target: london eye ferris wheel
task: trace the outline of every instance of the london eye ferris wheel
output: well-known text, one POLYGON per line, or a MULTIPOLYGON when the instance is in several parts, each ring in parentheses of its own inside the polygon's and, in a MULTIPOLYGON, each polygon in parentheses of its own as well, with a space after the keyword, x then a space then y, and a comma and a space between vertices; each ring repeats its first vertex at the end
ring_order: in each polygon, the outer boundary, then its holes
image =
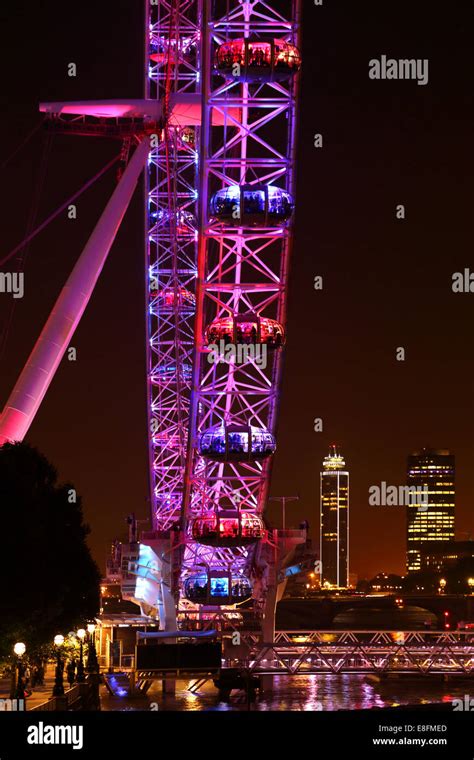
POLYGON ((0 440, 22 440, 38 408, 90 297, 138 179, 144 167, 147 396, 151 529, 123 548, 123 594, 139 603, 148 614, 156 615, 163 630, 182 628, 206 613, 215 620, 238 615, 260 626, 273 615, 278 583, 278 534, 267 529, 264 517, 276 439, 282 363, 286 340, 287 298, 295 206, 295 145, 300 59, 301 1, 205 0, 145 0, 144 98, 111 102, 47 103, 40 106, 52 126, 60 131, 118 136, 122 141, 120 181, 70 277, 0 417, 0 440))

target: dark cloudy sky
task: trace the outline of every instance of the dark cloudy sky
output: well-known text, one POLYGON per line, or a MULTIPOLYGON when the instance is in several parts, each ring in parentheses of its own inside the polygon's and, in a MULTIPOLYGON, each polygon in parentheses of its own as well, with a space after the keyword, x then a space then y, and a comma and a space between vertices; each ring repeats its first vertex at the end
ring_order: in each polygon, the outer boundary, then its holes
MULTIPOLYGON (((303 70, 299 137, 296 242, 293 260, 286 363, 276 457, 271 492, 275 495, 300 493, 301 501, 290 508, 288 521, 308 519, 317 538, 320 463, 331 442, 339 442, 351 473, 351 570, 361 575, 404 570, 405 518, 403 509, 368 507, 368 487, 383 480, 393 484, 404 483, 406 455, 422 445, 449 448, 457 455, 457 531, 473 530, 473 294, 452 294, 451 274, 474 265, 472 220, 474 160, 472 146, 473 102, 472 32, 474 16, 470 2, 324 0, 322 8, 304 0, 303 70), (429 59, 429 83, 424 87, 412 81, 370 81, 368 60, 381 56, 429 59), (405 204, 406 220, 396 221, 395 205, 405 204), (324 276, 323 292, 313 291, 314 275, 324 276), (313 148, 314 133, 323 133, 324 149, 313 148), (325 431, 314 433, 313 418, 322 417, 325 431), (406 348, 406 362, 395 361, 396 347, 406 348)), ((102 564, 109 541, 122 532, 128 511, 147 516, 142 199, 137 192, 91 302, 74 339, 79 361, 63 362, 28 436, 81 492, 95 556, 102 564)), ((37 105, 40 100, 137 97, 142 94, 143 26, 141 0, 107 2, 46 0, 41 3, 13 2, 1 5, 3 118, 0 123, 2 157, 8 156, 38 120, 37 105), (77 63, 77 79, 67 77, 67 63, 77 63)), ((3 404, 67 276, 114 186, 113 171, 78 203, 78 220, 58 219, 31 245, 26 263, 26 294, 16 305, 6 347, 0 359, 0 400, 3 404)), ((118 144, 93 138, 56 136, 51 147, 39 211, 41 220, 117 153, 118 144)), ((28 146, 1 174, 2 200, 1 256, 24 236, 41 162, 42 142, 39 132, 28 146)), ((11 298, 0 294, 0 328, 4 328, 10 314, 11 298)), ((271 504, 268 515, 277 522, 279 509, 271 504)))

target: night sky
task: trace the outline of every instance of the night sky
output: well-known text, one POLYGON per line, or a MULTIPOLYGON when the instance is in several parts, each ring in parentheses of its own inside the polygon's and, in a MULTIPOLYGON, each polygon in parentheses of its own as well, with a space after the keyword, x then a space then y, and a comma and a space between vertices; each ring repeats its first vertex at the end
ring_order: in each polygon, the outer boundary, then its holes
MULTIPOLYGON (((322 8, 304 0, 302 96, 299 137, 296 239, 293 259, 284 383, 271 495, 300 494, 300 502, 288 506, 287 524, 308 518, 313 538, 318 538, 319 470, 331 442, 339 443, 351 474, 351 571, 362 577, 381 571, 403 572, 405 557, 405 510, 401 507, 369 507, 368 487, 382 482, 404 484, 407 454, 422 446, 449 448, 456 456, 456 528, 459 539, 473 528, 473 294, 454 294, 451 289, 452 273, 474 266, 472 218, 474 159, 472 147, 473 101, 472 33, 474 18, 471 2, 461 2, 324 0, 322 8), (420 87, 415 81, 370 81, 367 62, 384 54, 394 58, 429 58, 429 84, 420 87), (396 204, 406 205, 406 220, 395 219, 396 204), (313 134, 323 133, 324 149, 313 148, 313 134), (406 362, 395 361, 396 347, 406 348, 406 362), (315 275, 325 278, 322 292, 312 288, 315 275), (324 432, 312 431, 315 417, 323 418, 324 432)), ((90 540, 97 561, 103 565, 108 545, 115 535, 125 536, 126 514, 148 517, 146 443, 142 199, 137 191, 89 306, 72 343, 79 355, 76 363, 64 360, 27 438, 58 467, 61 478, 72 480, 83 497, 85 517, 92 529, 90 540)), ((0 123, 2 163, 38 122, 38 101, 141 97, 143 82, 143 3, 139 0, 44 2, 14 2, 1 4, 3 118, 0 123), (67 63, 77 63, 77 79, 67 77, 67 63)), ((16 300, 6 346, 0 350, 0 403, 2 408, 41 328, 116 183, 113 170, 78 202, 78 220, 67 220, 66 213, 37 238, 28 250, 24 300, 16 300)), ((94 138, 54 136, 37 218, 41 220, 119 152, 120 143, 94 138)), ((1 174, 2 224, 0 258, 24 237, 37 179, 41 170, 42 138, 40 131, 1 174)), ((10 318, 12 297, 0 293, 0 333, 10 318)), ((270 504, 268 516, 279 526, 279 505, 270 504)))

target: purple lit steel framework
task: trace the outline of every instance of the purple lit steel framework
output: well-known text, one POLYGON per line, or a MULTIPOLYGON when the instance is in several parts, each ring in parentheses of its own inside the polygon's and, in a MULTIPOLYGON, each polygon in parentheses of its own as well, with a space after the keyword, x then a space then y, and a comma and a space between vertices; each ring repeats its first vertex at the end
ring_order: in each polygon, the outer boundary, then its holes
POLYGON ((145 200, 147 324, 146 341, 152 530, 140 537, 153 565, 152 577, 140 564, 140 547, 132 540, 130 551, 138 580, 131 594, 159 614, 161 627, 176 630, 175 601, 179 585, 181 609, 230 606, 253 595, 261 612, 266 599, 276 599, 278 538, 268 539, 261 519, 267 499, 278 405, 286 315, 287 285, 292 236, 291 199, 294 195, 294 163, 300 0, 278 0, 278 11, 262 0, 158 0, 156 4, 146 2, 147 43, 144 100, 62 102, 41 104, 51 127, 64 132, 122 137, 122 178, 62 294, 0 420, 0 441, 23 438, 45 393, 90 296, 129 201, 142 166, 146 161, 145 200), (210 363, 205 334, 211 323, 254 349, 269 348, 263 363, 255 353, 224 363, 210 363), (200 526, 218 531, 200 541, 200 526), (192 579, 204 573, 208 581, 205 589, 192 579), (222 591, 212 594, 211 576, 222 591), (227 534, 229 518, 238 528, 227 534), (139 144, 128 163, 131 143, 139 144), (67 335, 60 330, 63 320, 69 324, 67 335), (244 456, 245 438, 250 450, 244 456))
POLYGON ((193 359, 197 238, 197 216, 198 127, 180 126, 170 110, 170 100, 180 94, 191 96, 199 93, 201 0, 161 0, 153 5, 146 0, 146 27, 148 31, 145 61, 145 96, 147 100, 157 100, 163 104, 164 125, 158 143, 150 153, 145 179, 146 207, 146 290, 148 294, 147 311, 147 394, 149 429, 149 459, 153 530, 165 533, 179 521, 182 508, 185 461, 188 439, 189 405, 193 359))
POLYGON ((225 10, 218 16, 205 9, 203 46, 202 123, 199 214, 200 226, 197 302, 195 329, 196 350, 190 424, 191 432, 185 482, 185 509, 181 525, 187 537, 181 572, 183 597, 190 579, 200 573, 232 573, 233 578, 251 579, 256 609, 262 609, 270 581, 263 540, 241 547, 209 546, 193 539, 192 522, 200 514, 237 504, 240 511, 262 515, 268 495, 271 457, 260 459, 247 456, 244 462, 222 455, 219 462, 201 455, 199 445, 202 432, 215 426, 229 425, 247 429, 251 425, 275 434, 282 367, 282 348, 268 352, 266 367, 253 356, 242 362, 209 363, 209 351, 205 343, 205 330, 214 319, 251 314, 276 320, 284 327, 286 321, 287 287, 292 238, 292 222, 270 223, 268 209, 252 214, 252 203, 267 184, 278 187, 294 195, 294 180, 297 76, 288 67, 288 57, 274 55, 282 46, 293 52, 298 45, 300 29, 300 1, 279 2, 279 12, 263 1, 241 2, 235 0, 212 5, 225 10), (209 213, 212 194, 227 187, 234 202, 232 218, 209 213), (216 49, 222 49, 224 66, 216 70, 216 49), (212 126, 218 113, 224 126, 212 126))

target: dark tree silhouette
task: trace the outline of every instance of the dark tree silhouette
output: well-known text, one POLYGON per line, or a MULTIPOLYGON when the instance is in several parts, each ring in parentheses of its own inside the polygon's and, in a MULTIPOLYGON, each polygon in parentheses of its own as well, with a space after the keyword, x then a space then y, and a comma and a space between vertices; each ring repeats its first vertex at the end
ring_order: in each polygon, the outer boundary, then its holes
POLYGON ((0 597, 0 656, 10 655, 15 641, 24 641, 30 653, 50 643, 57 633, 67 633, 96 615, 99 607, 100 572, 92 558, 85 540, 90 528, 84 524, 80 498, 71 484, 58 484, 56 470, 40 452, 28 444, 16 443, 0 446, 0 508, 2 535, 1 545, 2 587, 0 597))

